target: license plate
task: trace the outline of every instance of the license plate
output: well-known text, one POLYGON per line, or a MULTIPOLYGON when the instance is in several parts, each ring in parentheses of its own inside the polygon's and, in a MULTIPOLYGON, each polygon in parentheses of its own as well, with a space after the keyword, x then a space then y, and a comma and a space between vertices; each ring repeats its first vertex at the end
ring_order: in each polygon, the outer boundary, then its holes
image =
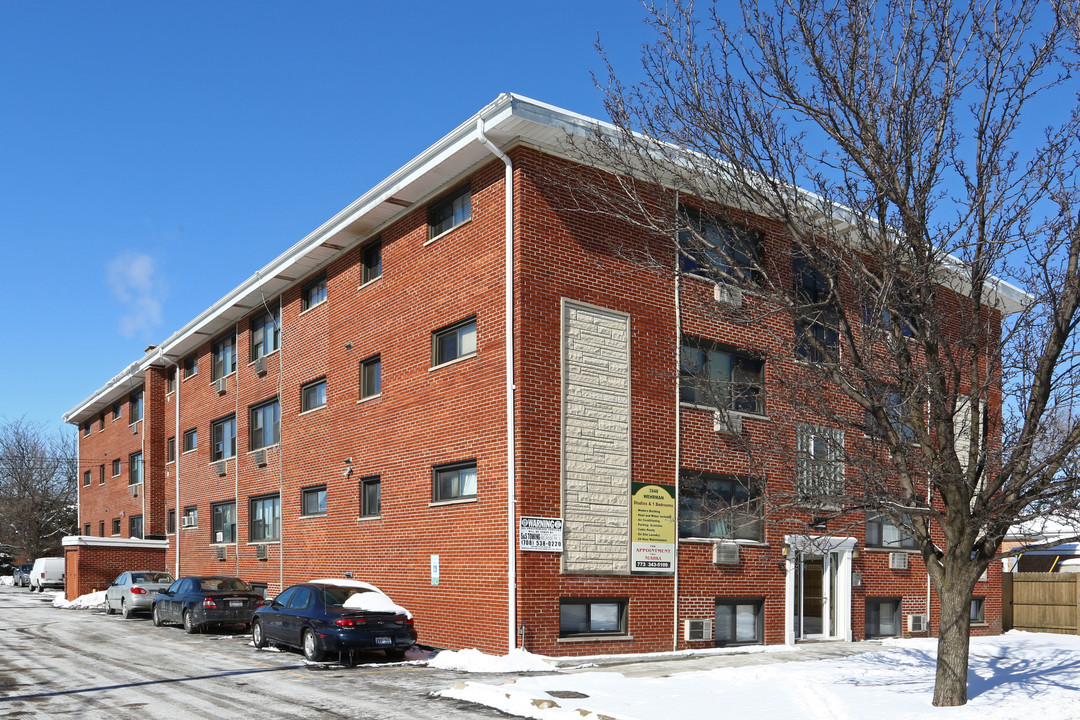
POLYGON ((380 636, 376 636, 375 641, 376 645, 389 645, 393 642, 390 637, 380 636))
POLYGON ((244 601, 238 600, 232 600, 234 601, 229 601, 229 606, 232 607, 243 607, 244 605, 244 601))

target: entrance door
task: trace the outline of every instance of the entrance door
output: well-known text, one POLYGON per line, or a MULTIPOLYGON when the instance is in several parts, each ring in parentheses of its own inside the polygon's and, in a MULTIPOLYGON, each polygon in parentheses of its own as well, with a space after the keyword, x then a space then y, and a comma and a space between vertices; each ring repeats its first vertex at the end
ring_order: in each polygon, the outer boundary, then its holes
POLYGON ((784 536, 790 552, 787 561, 785 642, 790 644, 803 639, 851 639, 851 556, 855 543, 855 538, 835 537, 784 536))
POLYGON ((826 561, 824 557, 804 556, 801 566, 801 627, 798 634, 801 639, 814 636, 825 637, 826 597, 826 586, 824 582, 826 561))

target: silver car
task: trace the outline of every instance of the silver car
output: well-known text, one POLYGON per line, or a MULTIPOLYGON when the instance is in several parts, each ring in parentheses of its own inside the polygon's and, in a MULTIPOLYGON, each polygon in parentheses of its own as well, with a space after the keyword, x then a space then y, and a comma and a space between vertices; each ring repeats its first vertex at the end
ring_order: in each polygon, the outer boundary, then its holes
POLYGON ((106 614, 112 614, 119 610, 124 618, 128 619, 136 612, 150 612, 158 590, 167 588, 175 579, 168 573, 160 571, 127 571, 120 574, 117 578, 106 590, 105 609, 106 614))

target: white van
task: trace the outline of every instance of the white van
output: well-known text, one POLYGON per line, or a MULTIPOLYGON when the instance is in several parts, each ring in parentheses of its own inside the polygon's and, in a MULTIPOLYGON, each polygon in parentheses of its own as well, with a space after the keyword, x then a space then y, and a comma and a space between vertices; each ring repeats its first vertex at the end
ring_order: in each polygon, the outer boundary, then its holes
POLYGON ((65 569, 64 558, 59 557, 36 558, 31 572, 29 590, 41 592, 46 588, 64 589, 64 573, 65 569))

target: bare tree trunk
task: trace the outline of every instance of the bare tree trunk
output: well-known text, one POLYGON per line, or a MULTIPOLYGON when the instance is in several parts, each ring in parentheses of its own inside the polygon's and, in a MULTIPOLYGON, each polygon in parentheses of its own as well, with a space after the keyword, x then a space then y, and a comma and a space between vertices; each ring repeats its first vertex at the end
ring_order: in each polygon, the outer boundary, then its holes
POLYGON ((963 583, 946 581, 939 589, 938 594, 940 602, 940 626, 938 636, 938 656, 933 704, 940 707, 960 706, 967 703, 967 695, 971 588, 960 587, 963 583))

